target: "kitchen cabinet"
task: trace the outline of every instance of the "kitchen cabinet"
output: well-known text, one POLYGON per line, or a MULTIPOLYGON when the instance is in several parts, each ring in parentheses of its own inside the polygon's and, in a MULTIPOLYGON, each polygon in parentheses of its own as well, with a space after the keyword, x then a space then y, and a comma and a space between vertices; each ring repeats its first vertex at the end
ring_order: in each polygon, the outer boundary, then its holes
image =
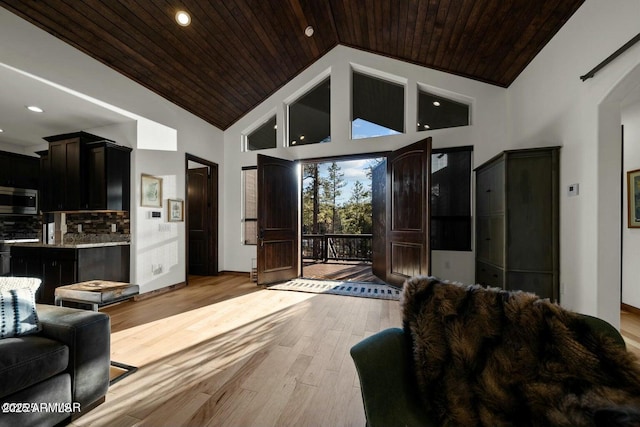
POLYGON ((120 146, 101 137, 83 132, 43 138, 49 142, 49 150, 40 153, 43 173, 41 189, 42 211, 113 210, 130 210, 130 148, 120 146))
POLYGON ((88 188, 87 197, 88 209, 95 210, 117 210, 128 211, 130 207, 130 155, 131 149, 105 141, 90 144, 87 151, 88 179, 88 188))
POLYGON ((44 212, 48 212, 54 210, 51 205, 50 199, 51 199, 50 187, 49 160, 49 151, 46 150, 36 152, 40 157, 40 165, 39 194, 39 211, 44 212))
POLYGON ((32 189, 38 189, 39 183, 40 169, 39 158, 14 153, 0 151, 0 186, 5 187, 25 188, 32 189))
POLYGON ((476 169, 476 282, 486 286, 500 287, 509 290, 521 290, 535 293, 541 297, 559 301, 559 200, 558 195, 559 147, 544 148, 506 151, 476 169))
POLYGON ((43 280, 36 298, 37 303, 54 304, 55 287, 91 280, 101 280, 129 282, 130 270, 129 258, 130 254, 130 245, 117 245, 109 246, 97 245, 92 247, 50 246, 38 244, 34 246, 27 246, 15 245, 11 247, 11 272, 13 276, 22 277, 36 277, 43 280))
POLYGON ((79 210, 81 207, 81 195, 84 189, 80 186, 85 183, 81 179, 80 172, 81 168, 80 143, 80 138, 71 138, 69 139, 51 142, 49 145, 49 205, 53 210, 61 211, 68 210, 79 210))
POLYGON ((78 275, 77 250, 71 249, 51 249, 45 248, 41 250, 42 270, 42 278, 41 291, 39 302, 42 303, 53 304, 55 288, 59 286, 76 283, 78 275))

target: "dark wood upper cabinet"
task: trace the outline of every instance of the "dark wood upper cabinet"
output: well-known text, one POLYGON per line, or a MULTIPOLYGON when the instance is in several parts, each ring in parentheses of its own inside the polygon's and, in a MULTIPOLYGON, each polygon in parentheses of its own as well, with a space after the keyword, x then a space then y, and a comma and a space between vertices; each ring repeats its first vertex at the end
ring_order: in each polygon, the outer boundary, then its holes
POLYGON ((14 153, 0 151, 0 186, 7 187, 24 188, 35 189, 39 188, 40 167, 38 158, 14 153))
POLYGON ((49 142, 49 151, 40 152, 42 176, 41 185, 41 211, 108 210, 130 210, 130 148, 120 146, 101 137, 83 132, 43 138, 49 142))
POLYGON ((84 190, 80 187, 83 183, 80 174, 82 164, 80 154, 80 138, 72 138, 49 143, 49 206, 54 210, 78 210, 83 208, 81 205, 81 195, 84 190))
POLYGON ((130 207, 130 148, 119 146, 110 142, 103 141, 90 144, 86 155, 88 170, 87 169, 88 180, 87 199, 88 209, 95 210, 103 209, 128 211, 130 207))

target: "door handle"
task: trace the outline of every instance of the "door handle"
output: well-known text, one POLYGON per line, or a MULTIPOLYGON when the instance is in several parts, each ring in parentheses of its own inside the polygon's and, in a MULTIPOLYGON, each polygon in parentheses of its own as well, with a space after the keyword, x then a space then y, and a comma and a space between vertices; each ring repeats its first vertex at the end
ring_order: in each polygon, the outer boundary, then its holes
POLYGON ((258 234, 258 239, 260 242, 260 246, 263 247, 264 245, 264 229, 262 228, 260 228, 258 234))

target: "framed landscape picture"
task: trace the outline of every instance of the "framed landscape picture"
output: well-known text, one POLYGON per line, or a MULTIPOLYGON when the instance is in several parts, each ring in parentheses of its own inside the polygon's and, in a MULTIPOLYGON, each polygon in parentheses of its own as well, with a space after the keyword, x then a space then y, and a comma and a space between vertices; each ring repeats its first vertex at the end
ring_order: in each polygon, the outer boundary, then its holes
POLYGON ((156 177, 151 175, 143 174, 141 176, 141 207, 162 207, 162 178, 156 177))
POLYGON ((640 169, 627 172, 628 188, 628 228, 640 228, 640 169))
POLYGON ((182 200, 178 200, 168 199, 168 221, 173 222, 180 222, 184 221, 184 203, 182 200))

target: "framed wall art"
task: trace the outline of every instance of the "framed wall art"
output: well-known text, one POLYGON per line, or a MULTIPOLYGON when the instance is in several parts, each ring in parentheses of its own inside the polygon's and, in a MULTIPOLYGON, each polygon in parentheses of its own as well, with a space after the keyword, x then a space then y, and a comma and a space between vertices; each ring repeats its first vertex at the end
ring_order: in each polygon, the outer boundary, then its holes
POLYGON ((143 174, 141 176, 141 207, 153 207, 157 208, 162 207, 162 178, 156 177, 151 175, 143 174))
POLYGON ((173 222, 180 222, 184 221, 184 201, 180 200, 168 199, 168 221, 173 222))
POLYGON ((640 228, 640 169, 627 172, 628 198, 628 228, 640 228))

